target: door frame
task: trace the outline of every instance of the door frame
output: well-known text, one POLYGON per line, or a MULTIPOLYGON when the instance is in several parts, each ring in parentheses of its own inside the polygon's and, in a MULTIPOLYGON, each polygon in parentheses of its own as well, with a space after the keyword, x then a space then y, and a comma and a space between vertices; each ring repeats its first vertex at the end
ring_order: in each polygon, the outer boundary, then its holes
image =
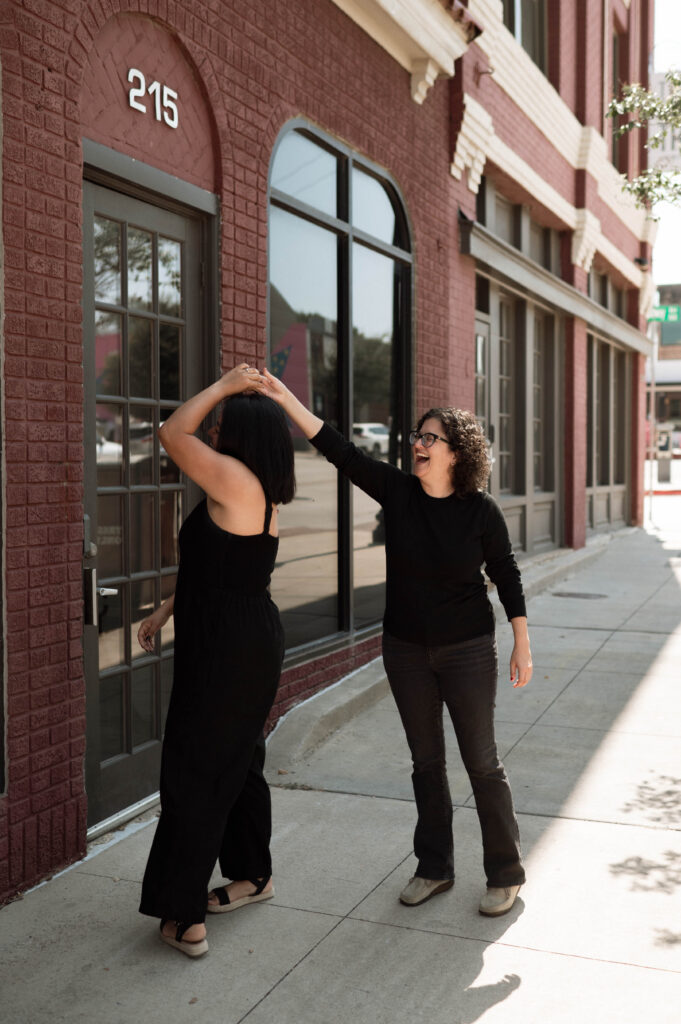
MULTIPOLYGON (((219 202, 217 196, 88 140, 83 140, 84 159, 84 182, 96 185, 194 222, 198 232, 198 248, 200 256, 199 286, 192 317, 198 323, 198 343, 187 341, 199 355, 201 365, 197 375, 205 384, 219 374, 220 356, 217 327, 219 318, 219 202)), ((94 295, 92 237, 83 233, 83 309, 84 421, 86 427, 83 458, 85 488, 96 488, 96 470, 94 446, 87 441, 87 431, 95 399, 86 347, 91 327, 88 320, 92 312, 90 300, 85 306, 85 298, 94 295)), ((90 821, 89 839, 140 812, 140 805, 154 802, 157 797, 155 790, 129 806, 122 806, 102 821, 90 821)), ((98 664, 94 672, 86 654, 89 644, 85 642, 88 618, 84 618, 83 669, 86 697, 86 716, 94 714, 99 677, 98 664)), ((86 779, 94 779, 99 771, 99 762, 93 763, 98 754, 92 742, 92 723, 88 717, 86 724, 86 779)), ((88 568, 95 564, 94 552, 90 545, 95 539, 85 531, 83 551, 83 567, 88 568)), ((155 751, 143 752, 151 764, 158 756, 158 744, 155 751)), ((185 516, 194 502, 188 488, 185 516)), ((92 495, 84 494, 84 508, 92 503, 92 495)), ((102 803, 99 794, 93 794, 93 807, 102 803)), ((89 595, 85 594, 85 611, 87 616, 89 595)), ((86 202, 86 186, 83 187, 83 206, 86 202)))

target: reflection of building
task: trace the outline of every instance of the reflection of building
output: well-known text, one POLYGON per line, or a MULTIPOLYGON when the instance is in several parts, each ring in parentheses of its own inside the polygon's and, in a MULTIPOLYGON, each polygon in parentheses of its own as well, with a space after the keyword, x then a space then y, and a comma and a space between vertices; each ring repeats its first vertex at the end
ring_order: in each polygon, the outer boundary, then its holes
MULTIPOLYGON (((378 423, 390 431, 375 457, 409 466, 408 433, 419 413, 442 403, 475 408, 496 456, 490 488, 504 507, 522 557, 560 546, 581 547, 590 531, 641 521, 645 316, 649 300, 650 224, 621 194, 619 172, 636 173, 645 157, 634 137, 614 140, 605 96, 625 78, 644 81, 652 34, 652 0, 612 4, 491 0, 298 0, 220 4, 219 20, 209 0, 144 1, 138 14, 117 3, 4 0, 0 54, 3 71, 3 533, 4 670, 0 800, 0 898, 82 854, 87 831, 146 802, 157 786, 159 749, 172 669, 172 632, 167 629, 154 655, 143 655, 134 638, 138 621, 176 584, 178 525, 199 496, 159 447, 156 430, 177 404, 233 361, 271 361, 315 410, 350 435, 355 425, 378 423)), ((381 518, 375 502, 353 490, 298 437, 298 498, 281 513, 280 563, 272 587, 285 613, 289 648, 275 715, 378 655, 384 579, 381 518)))

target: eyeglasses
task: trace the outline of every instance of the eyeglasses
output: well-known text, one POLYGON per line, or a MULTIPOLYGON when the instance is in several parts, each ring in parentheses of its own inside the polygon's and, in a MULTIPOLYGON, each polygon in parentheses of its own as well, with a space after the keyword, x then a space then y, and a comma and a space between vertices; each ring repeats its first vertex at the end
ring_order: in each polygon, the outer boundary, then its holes
POLYGON ((444 443, 449 444, 449 440, 432 432, 420 433, 413 431, 409 435, 409 442, 411 446, 415 445, 419 440, 424 448, 430 448, 435 442, 437 440, 443 441, 444 443))

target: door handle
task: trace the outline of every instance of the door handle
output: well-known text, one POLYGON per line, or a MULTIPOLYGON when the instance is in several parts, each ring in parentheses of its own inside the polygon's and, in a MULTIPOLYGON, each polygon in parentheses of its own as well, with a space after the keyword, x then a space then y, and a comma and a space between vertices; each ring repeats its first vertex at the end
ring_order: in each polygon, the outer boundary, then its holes
POLYGON ((97 587, 97 571, 95 567, 86 567, 84 570, 84 625, 89 625, 98 626, 98 597, 112 597, 118 595, 119 591, 115 588, 101 586, 97 587))

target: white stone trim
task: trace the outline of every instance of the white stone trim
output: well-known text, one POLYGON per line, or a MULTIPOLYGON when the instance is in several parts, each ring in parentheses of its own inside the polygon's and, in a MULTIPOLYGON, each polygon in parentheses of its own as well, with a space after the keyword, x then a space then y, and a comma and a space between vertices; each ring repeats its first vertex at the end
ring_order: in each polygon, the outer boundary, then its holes
POLYGON ((494 133, 490 139, 488 158, 502 169, 507 174, 522 185, 523 189, 532 195, 538 203, 552 211, 567 227, 574 230, 577 225, 577 209, 550 185, 548 181, 494 133))
POLYGON ((580 267, 588 273, 590 271, 594 256, 602 237, 600 221, 589 210, 581 208, 576 211, 576 224, 572 235, 571 257, 572 263, 580 267))
POLYGON ((639 294, 639 311, 642 316, 647 319, 651 312, 654 302, 656 287, 653 278, 652 273, 649 271, 642 274, 642 283, 639 294))
POLYGON ((339 8, 412 75, 411 89, 413 99, 418 103, 422 103, 430 87, 438 76, 453 77, 455 61, 467 50, 469 38, 465 27, 448 13, 437 0, 333 0, 339 8))
POLYGON ((637 208, 633 198, 622 192, 620 175, 610 161, 606 141, 597 130, 589 126, 583 126, 569 109, 552 85, 504 25, 500 0, 469 0, 469 11, 476 21, 483 26, 483 31, 476 42, 487 54, 493 73, 493 79, 521 109, 554 147, 574 168, 587 170, 597 182, 599 196, 639 239, 643 241, 647 216, 645 211, 637 208))
MULTIPOLYGON (((572 241, 572 262, 588 272, 597 252, 626 279, 632 287, 641 289, 644 276, 640 268, 603 234, 600 221, 591 211, 573 206, 539 173, 496 135, 492 119, 488 111, 469 95, 464 94, 464 117, 460 133, 464 136, 460 145, 457 137, 457 146, 450 169, 453 176, 461 180, 464 170, 468 170, 468 188, 476 193, 487 158, 516 181, 543 206, 547 208, 574 233, 572 241)), ((646 221, 646 232, 653 230, 646 221)))
POLYGON ((450 169, 453 176, 460 180, 466 170, 468 188, 474 193, 478 192, 487 156, 491 149, 494 132, 493 119, 489 112, 467 94, 464 98, 464 115, 457 137, 457 143, 450 169))

